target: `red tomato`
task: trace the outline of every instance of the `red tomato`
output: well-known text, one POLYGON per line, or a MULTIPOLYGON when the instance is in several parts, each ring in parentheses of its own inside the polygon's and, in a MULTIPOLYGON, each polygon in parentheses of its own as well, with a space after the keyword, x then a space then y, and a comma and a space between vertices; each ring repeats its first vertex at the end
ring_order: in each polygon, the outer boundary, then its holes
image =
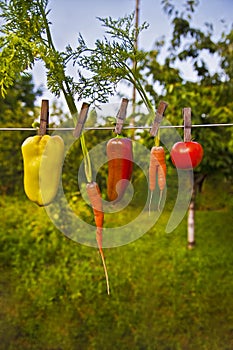
POLYGON ((197 167, 200 163, 203 157, 204 152, 202 147, 198 142, 190 141, 188 142, 178 142, 174 144, 171 150, 171 158, 173 163, 176 168, 183 169, 189 169, 197 167))

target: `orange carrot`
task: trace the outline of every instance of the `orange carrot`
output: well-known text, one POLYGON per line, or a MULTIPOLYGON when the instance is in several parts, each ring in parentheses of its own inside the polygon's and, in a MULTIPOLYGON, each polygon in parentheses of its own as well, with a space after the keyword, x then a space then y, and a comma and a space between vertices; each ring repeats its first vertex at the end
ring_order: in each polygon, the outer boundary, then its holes
POLYGON ((87 183, 86 188, 89 200, 93 210, 95 223, 97 228, 96 233, 96 239, 101 257, 104 269, 107 287, 107 293, 110 294, 109 287, 109 283, 107 270, 104 257, 102 246, 102 235, 104 220, 104 216, 102 200, 101 193, 98 184, 95 182, 89 182, 91 183, 87 183))
POLYGON ((157 175, 158 188, 159 186, 160 192, 160 196, 158 205, 158 209, 159 209, 163 191, 166 185, 166 172, 165 153, 164 148, 161 146, 153 146, 151 150, 150 158, 149 173, 149 186, 151 193, 150 201, 149 206, 149 211, 150 213, 150 209, 153 192, 155 190, 156 186, 156 177, 157 175))
POLYGON ((164 163, 165 164, 160 164, 158 167, 158 171, 157 169, 158 175, 158 185, 160 189, 160 191, 163 191, 166 185, 166 164, 164 163))

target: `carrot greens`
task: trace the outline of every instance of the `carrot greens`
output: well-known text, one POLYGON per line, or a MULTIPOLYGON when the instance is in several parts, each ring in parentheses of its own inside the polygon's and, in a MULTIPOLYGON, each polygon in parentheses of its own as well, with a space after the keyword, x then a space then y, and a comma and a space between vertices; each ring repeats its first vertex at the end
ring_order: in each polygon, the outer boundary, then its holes
POLYGON ((7 90, 22 73, 26 73, 39 61, 43 61, 47 75, 47 85, 49 89, 58 98, 62 92, 73 118, 76 119, 77 111, 74 99, 77 95, 78 100, 87 99, 90 104, 98 102, 104 103, 108 102, 109 96, 115 94, 118 83, 123 80, 134 85, 149 112, 153 112, 153 106, 147 95, 144 87, 145 82, 140 71, 139 63, 148 53, 135 48, 135 41, 141 31, 148 28, 147 22, 136 28, 134 21, 134 13, 119 19, 107 18, 98 18, 105 31, 105 38, 96 40, 93 48, 89 47, 80 33, 78 37, 77 48, 73 48, 68 43, 64 51, 58 51, 54 44, 51 31, 51 24, 49 18, 48 0, 34 0, 27 2, 23 0, 0 1, 1 16, 3 21, 0 40, 0 68, 3 73, 0 78, 0 91, 2 95, 6 94, 7 90), (73 64, 77 69, 77 75, 74 77, 67 74, 68 64, 73 64))

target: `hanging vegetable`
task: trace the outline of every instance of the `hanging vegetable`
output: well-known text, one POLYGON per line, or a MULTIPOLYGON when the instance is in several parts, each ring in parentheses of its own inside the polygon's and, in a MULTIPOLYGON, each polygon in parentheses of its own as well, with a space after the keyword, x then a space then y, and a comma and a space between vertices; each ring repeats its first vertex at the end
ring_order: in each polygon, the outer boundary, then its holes
POLYGON ((163 192, 166 185, 166 170, 165 153, 164 148, 161 146, 153 146, 151 150, 150 156, 149 175, 149 186, 151 193, 149 208, 149 212, 150 210, 151 202, 154 190, 156 189, 156 181, 158 184, 158 186, 160 190, 160 196, 158 206, 158 210, 160 210, 160 204, 162 197, 163 192))
POLYGON ((107 154, 108 162, 108 171, 107 190, 107 194, 110 201, 118 202, 123 196, 126 190, 132 175, 133 169, 133 155, 132 140, 128 138, 120 137, 119 135, 115 138, 113 138, 108 141, 106 150, 107 154))
POLYGON ((204 152, 202 146, 197 142, 191 141, 185 142, 181 141, 174 144, 171 150, 171 159, 175 167, 179 169, 191 169, 196 167, 201 163, 203 156, 204 152))
POLYGON ((21 147, 23 157, 24 173, 24 186, 25 192, 29 199, 40 206, 45 206, 51 203, 57 194, 64 156, 64 143, 62 138, 58 135, 52 136, 47 135, 46 133, 49 122, 49 100, 42 100, 40 118, 40 126, 38 131, 38 135, 32 137, 28 137, 23 143, 21 147))
POLYGON ((25 192, 29 199, 40 206, 45 206, 51 203, 55 197, 57 193, 60 178, 64 155, 64 143, 61 137, 57 135, 55 136, 44 135, 44 136, 37 135, 32 137, 28 137, 21 146, 23 158, 24 172, 24 186, 25 192))
POLYGON ((191 129, 192 125, 191 118, 191 107, 187 107, 183 108, 184 130, 184 141, 178 142, 174 144, 172 148, 170 153, 172 161, 175 167, 179 169, 188 170, 192 169, 196 167, 201 163, 204 153, 202 146, 197 142, 192 141, 191 134, 191 129))
POLYGON ((160 190, 160 193, 158 205, 158 210, 160 210, 160 205, 162 198, 163 192, 165 188, 166 184, 166 161, 164 148, 160 144, 160 131, 159 127, 164 115, 166 109, 168 105, 165 101, 160 101, 150 132, 151 135, 155 137, 155 146, 152 147, 150 155, 149 174, 149 186, 151 193, 149 205, 149 214, 150 210, 153 193, 156 188, 156 182, 160 190))
POLYGON ((108 161, 108 170, 107 191, 108 199, 115 203, 119 202, 124 195, 127 188, 132 175, 133 167, 133 156, 132 141, 131 139, 120 136, 122 129, 127 110, 128 103, 128 99, 123 98, 116 118, 116 124, 114 132, 118 135, 116 137, 109 140, 107 144, 106 150, 108 161))
POLYGON ((102 202, 101 193, 98 184, 95 182, 90 182, 86 184, 86 186, 87 194, 94 213, 94 218, 96 226, 96 239, 103 264, 106 279, 107 289, 107 293, 110 294, 109 287, 109 283, 107 270, 104 257, 102 246, 102 239, 103 239, 102 235, 104 219, 104 215, 102 202))
POLYGON ((86 185, 86 189, 90 204, 93 210, 96 227, 96 239, 102 261, 105 274, 106 281, 107 287, 107 293, 110 294, 109 288, 109 284, 108 275, 103 252, 102 245, 103 235, 102 235, 104 220, 104 214, 102 202, 101 193, 98 184, 92 180, 92 171, 90 159, 88 150, 86 146, 84 135, 82 131, 87 117, 89 108, 89 104, 84 102, 81 107, 81 109, 78 117, 73 135, 77 138, 80 137, 82 149, 84 157, 84 166, 87 183, 86 185))

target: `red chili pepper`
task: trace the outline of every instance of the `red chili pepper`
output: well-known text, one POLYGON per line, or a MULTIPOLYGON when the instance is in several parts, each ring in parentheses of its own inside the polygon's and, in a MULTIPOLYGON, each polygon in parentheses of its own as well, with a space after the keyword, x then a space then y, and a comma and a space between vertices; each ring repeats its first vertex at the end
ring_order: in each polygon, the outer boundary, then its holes
POLYGON ((118 202, 123 196, 125 192, 131 178, 133 169, 133 159, 132 140, 128 138, 124 138, 119 136, 109 140, 107 146, 108 170, 107 193, 110 201, 118 202), (120 181, 122 180, 129 180, 127 181, 120 181))

